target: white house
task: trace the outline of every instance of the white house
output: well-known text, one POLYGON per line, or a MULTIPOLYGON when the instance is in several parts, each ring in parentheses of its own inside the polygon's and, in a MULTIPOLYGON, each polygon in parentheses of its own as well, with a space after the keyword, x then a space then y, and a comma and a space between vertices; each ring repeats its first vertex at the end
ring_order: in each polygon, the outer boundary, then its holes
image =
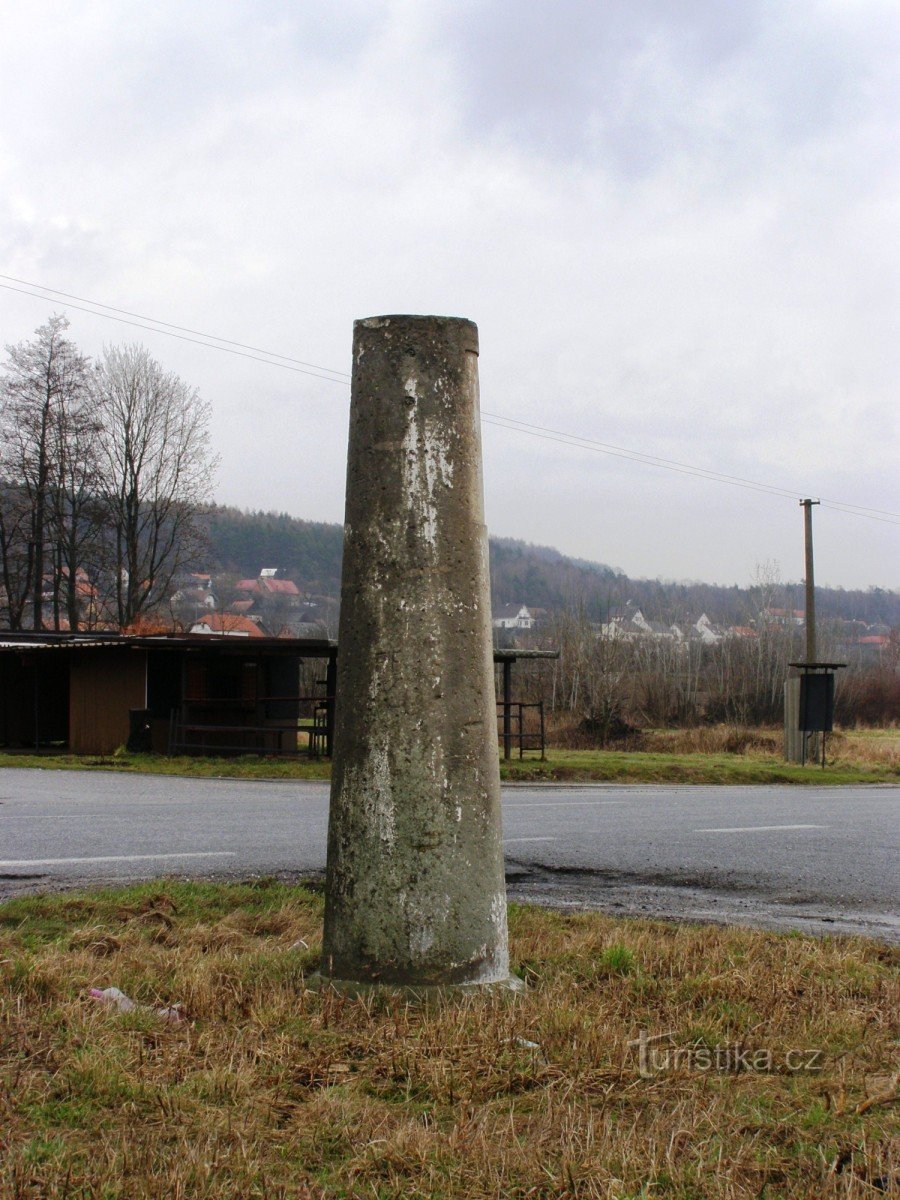
POLYGON ((713 626, 706 613, 702 613, 700 617, 694 624, 693 628, 699 636, 701 641, 705 644, 712 645, 716 644, 722 640, 722 636, 713 626))
POLYGON ((494 628, 503 629, 520 629, 529 630, 533 628, 535 621, 526 605, 503 605, 493 617, 492 623, 494 628))

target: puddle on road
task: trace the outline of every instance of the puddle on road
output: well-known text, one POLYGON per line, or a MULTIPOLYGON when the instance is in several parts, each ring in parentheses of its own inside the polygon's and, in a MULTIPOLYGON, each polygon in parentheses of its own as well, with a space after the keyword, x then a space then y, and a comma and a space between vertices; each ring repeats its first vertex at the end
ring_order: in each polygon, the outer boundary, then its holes
POLYGON ((860 935, 900 945, 900 917, 890 913, 835 909, 825 898, 793 894, 789 896, 769 895, 744 883, 728 881, 727 889, 692 876, 674 878, 656 874, 640 875, 614 871, 594 871, 512 863, 506 874, 509 900, 561 908, 600 911, 608 915, 749 926, 781 932, 794 930, 813 935, 860 935))

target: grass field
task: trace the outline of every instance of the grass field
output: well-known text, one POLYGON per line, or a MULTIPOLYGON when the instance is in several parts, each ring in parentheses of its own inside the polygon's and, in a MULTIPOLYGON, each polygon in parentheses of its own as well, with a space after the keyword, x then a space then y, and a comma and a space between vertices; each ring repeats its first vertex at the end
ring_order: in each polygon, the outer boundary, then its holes
POLYGON ((900 1193, 897 1108, 898 952, 865 940, 831 940, 613 919, 513 906, 510 916, 513 965, 529 984, 526 996, 513 1002, 478 996, 421 1010, 396 998, 352 1000, 306 990, 304 980, 317 961, 322 900, 313 892, 268 881, 228 886, 161 881, 126 890, 19 899, 0 906, 0 1197, 21 1200, 184 1198, 493 1198, 497 1200, 760 1200, 866 1198, 900 1193), (147 1007, 123 1015, 89 999, 89 988, 116 985, 147 1007), (641 1032, 673 1035, 658 1042, 642 1070, 636 1047, 641 1032), (152 1009, 179 1001, 185 1008, 182 1023, 163 1023, 152 1009))
MULTIPOLYGON (((544 763, 533 756, 501 764, 501 777, 510 780, 531 780, 729 784, 799 783, 827 785, 900 781, 900 730, 847 731, 829 738, 827 768, 786 763, 780 755, 780 733, 772 730, 738 730, 723 725, 698 729, 649 731, 641 736, 641 750, 582 750, 550 748, 544 763)), ((131 755, 121 751, 105 757, 58 754, 0 754, 0 766, 109 770, 208 777, 329 779, 329 760, 285 759, 255 757, 217 758, 131 755)))

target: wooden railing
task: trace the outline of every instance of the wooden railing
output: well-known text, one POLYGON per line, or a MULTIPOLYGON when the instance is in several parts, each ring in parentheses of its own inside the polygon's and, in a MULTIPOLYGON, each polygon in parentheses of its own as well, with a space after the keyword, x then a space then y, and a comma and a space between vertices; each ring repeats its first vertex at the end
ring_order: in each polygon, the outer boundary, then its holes
POLYGON ((284 757, 302 756, 317 757, 330 752, 332 699, 328 697, 295 695, 229 699, 189 699, 171 713, 168 746, 168 754, 250 754, 284 757), (297 714, 289 717, 270 716, 271 705, 294 705, 297 714))

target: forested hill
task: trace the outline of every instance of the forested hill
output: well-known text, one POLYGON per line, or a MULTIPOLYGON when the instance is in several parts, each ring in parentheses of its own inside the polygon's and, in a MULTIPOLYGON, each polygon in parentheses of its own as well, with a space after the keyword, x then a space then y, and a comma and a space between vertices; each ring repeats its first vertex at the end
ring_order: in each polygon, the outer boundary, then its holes
MULTIPOLYGON (((609 611, 632 602, 650 619, 676 620, 705 612, 713 622, 742 623, 758 610, 762 599, 760 590, 705 583, 631 579, 603 564, 566 557, 557 550, 511 539, 492 537, 490 547, 493 605, 518 603, 549 610, 582 607, 593 620, 605 619, 609 611)), ((342 544, 342 525, 301 520, 282 513, 245 511, 219 505, 208 516, 210 568, 252 578, 264 567, 277 567, 309 594, 339 596, 342 544)), ((900 594, 882 589, 856 590, 817 588, 817 611, 824 616, 900 625, 900 594)), ((783 608, 803 608, 803 587, 798 583, 775 586, 768 602, 783 608)))
POLYGON ((207 517, 209 549, 211 554, 210 569, 234 572, 245 578, 255 577, 262 568, 279 568, 306 593, 339 597, 343 533, 342 525, 301 520, 284 513, 245 511, 230 507, 216 506, 207 517))

